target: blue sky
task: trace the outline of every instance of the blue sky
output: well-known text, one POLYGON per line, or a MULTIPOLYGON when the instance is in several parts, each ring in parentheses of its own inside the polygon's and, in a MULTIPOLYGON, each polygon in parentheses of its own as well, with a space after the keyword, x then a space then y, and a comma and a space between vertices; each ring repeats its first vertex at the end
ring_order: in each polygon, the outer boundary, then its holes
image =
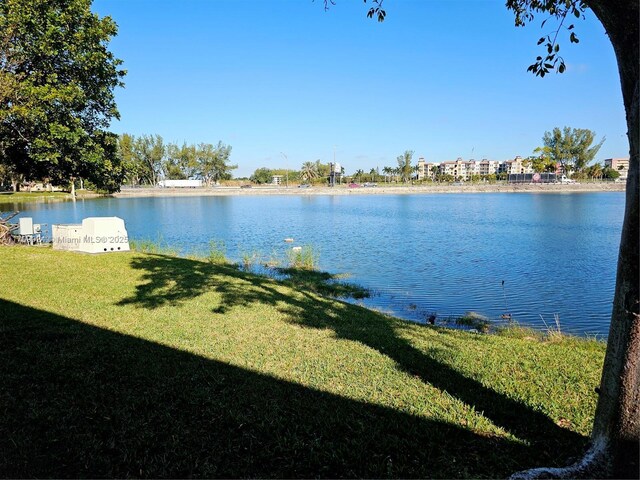
POLYGON ((387 19, 382 24, 365 18, 368 6, 360 0, 339 0, 325 13, 322 0, 95 0, 93 10, 102 16, 110 15, 119 26, 119 35, 111 42, 111 50, 124 61, 126 87, 115 93, 122 119, 111 126, 116 133, 161 134, 166 141, 215 143, 219 140, 232 146, 232 162, 239 165, 236 176, 249 176, 257 167, 299 168, 304 161, 331 161, 334 156, 348 171, 396 165, 396 157, 408 149, 432 162, 463 158, 503 160, 530 155, 546 131, 558 126, 588 128, 607 138, 597 158, 628 157, 625 120, 615 56, 602 27, 591 14, 575 24, 580 43, 573 46, 565 36, 560 46, 569 70, 564 74, 536 78, 525 70, 541 52, 535 41, 551 28, 541 29, 539 20, 523 28, 514 28, 513 15, 498 0, 386 0, 387 19))

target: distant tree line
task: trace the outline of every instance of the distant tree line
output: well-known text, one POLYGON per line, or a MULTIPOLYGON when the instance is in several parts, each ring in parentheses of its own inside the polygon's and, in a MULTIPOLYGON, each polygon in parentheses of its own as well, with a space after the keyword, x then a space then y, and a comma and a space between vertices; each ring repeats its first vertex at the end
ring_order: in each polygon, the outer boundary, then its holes
POLYGON ((289 182, 300 182, 300 172, 296 170, 275 168, 262 167, 255 170, 249 178, 250 181, 259 184, 272 184, 274 176, 279 175, 283 176, 283 184, 287 177, 289 182))
POLYGON ((122 134, 118 141, 118 151, 124 170, 125 183, 132 186, 147 185, 156 186, 161 179, 202 179, 206 185, 210 186, 222 180, 232 179, 231 171, 238 167, 229 163, 231 147, 220 142, 215 145, 207 143, 191 144, 184 143, 180 145, 172 143, 165 144, 163 138, 159 135, 143 135, 138 137, 128 134, 122 134))
POLYGON ((315 184, 326 183, 330 173, 330 164, 321 162, 320 160, 304 162, 299 170, 284 169, 278 168, 274 169, 265 167, 257 168, 249 178, 253 182, 259 184, 272 184, 274 175, 281 175, 284 181, 288 181, 294 183, 304 183, 315 184))

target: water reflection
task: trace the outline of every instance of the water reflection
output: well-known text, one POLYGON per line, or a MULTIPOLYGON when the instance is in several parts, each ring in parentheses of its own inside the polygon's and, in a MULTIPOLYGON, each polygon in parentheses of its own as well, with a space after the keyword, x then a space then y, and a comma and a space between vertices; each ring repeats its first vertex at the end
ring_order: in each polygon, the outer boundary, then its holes
POLYGON ((238 260, 246 253, 260 252, 264 258, 277 256, 283 259, 292 245, 284 242, 284 238, 294 238, 294 245, 311 245, 320 257, 320 267, 331 272, 350 272, 351 280, 379 294, 364 301, 366 305, 419 321, 432 311, 442 315, 455 315, 474 310, 496 319, 507 310, 522 322, 542 328, 541 315, 550 322, 557 312, 566 331, 607 335, 624 201, 624 193, 578 194, 501 194, 302 196, 177 197, 125 199, 105 198, 68 202, 2 205, 0 210, 19 209, 39 223, 78 223, 87 216, 118 216, 125 219, 130 236, 135 239, 158 239, 184 252, 206 252, 211 239, 224 241, 230 258, 238 260))

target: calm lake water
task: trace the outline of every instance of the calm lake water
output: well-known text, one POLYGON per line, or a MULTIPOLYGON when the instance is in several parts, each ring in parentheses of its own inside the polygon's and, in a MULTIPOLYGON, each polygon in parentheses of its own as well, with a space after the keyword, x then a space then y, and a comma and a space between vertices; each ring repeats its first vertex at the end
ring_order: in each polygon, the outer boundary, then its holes
POLYGON ((319 255, 320 268, 331 272, 352 274, 348 280, 373 290, 374 295, 363 304, 415 321, 422 321, 433 311, 441 317, 475 311, 494 319, 509 311, 518 322, 544 329, 540 314, 549 325, 557 312, 564 332, 607 336, 624 204, 624 193, 506 194, 299 196, 180 197, 115 199, 107 198, 70 202, 0 205, 0 210, 18 209, 38 223, 79 223, 88 216, 117 216, 124 219, 131 239, 158 239, 185 252, 205 252, 211 240, 225 241, 228 257, 239 261, 243 253, 259 252, 265 257, 276 255, 284 258, 290 246, 311 245, 319 255), (288 237, 295 239, 293 244, 283 242, 288 237))

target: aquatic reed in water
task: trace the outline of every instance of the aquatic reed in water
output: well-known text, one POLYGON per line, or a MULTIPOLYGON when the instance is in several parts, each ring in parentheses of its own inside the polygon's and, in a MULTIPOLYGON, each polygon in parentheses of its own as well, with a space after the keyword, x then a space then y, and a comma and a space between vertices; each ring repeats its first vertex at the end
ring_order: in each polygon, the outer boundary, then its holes
POLYGON ((213 264, 221 264, 228 263, 226 256, 226 246, 224 242, 219 240, 211 240, 209 243, 209 247, 208 258, 209 262, 213 264))
POLYGON ((311 246, 302 246, 304 247, 299 247, 289 250, 287 254, 290 268, 306 270, 317 270, 318 255, 311 246))

